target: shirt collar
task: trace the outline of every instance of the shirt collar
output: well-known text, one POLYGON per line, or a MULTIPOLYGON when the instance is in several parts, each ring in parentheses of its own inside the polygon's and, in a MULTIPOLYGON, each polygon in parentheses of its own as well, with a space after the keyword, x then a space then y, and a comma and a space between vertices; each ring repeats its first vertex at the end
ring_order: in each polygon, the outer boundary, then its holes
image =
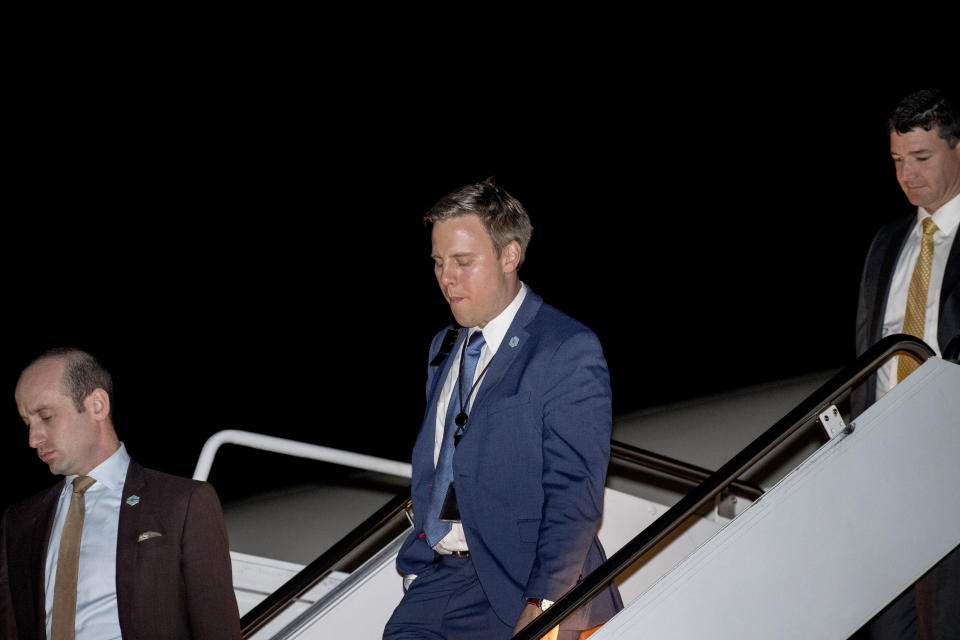
POLYGON ((918 229, 923 219, 928 217, 932 217, 940 232, 948 236, 954 233, 960 223, 960 194, 959 194, 940 207, 935 213, 931 214, 921 206, 918 209, 917 215, 918 229))
POLYGON ((491 354, 495 354, 506 333, 513 321, 525 297, 527 290, 526 285, 521 282, 521 287, 514 299, 500 314, 486 324, 481 330, 483 334, 485 342, 489 349, 491 354))
MULTIPOLYGON (((112 490, 122 487, 125 481, 130 459, 122 442, 117 451, 85 475, 94 478, 100 485, 112 490)), ((65 487, 71 487, 74 479, 79 476, 74 474, 66 476, 65 487)))

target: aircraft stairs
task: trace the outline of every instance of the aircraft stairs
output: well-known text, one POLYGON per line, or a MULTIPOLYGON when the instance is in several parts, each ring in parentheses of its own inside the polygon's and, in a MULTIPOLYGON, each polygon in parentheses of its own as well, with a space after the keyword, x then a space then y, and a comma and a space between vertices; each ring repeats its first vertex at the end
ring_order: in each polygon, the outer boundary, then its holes
MULTIPOLYGON (((925 343, 906 335, 890 336, 834 376, 714 472, 615 442, 611 457, 698 484, 671 507, 609 486, 599 535, 610 559, 566 594, 552 608, 515 636, 515 640, 536 639, 610 582, 617 581, 626 607, 591 637, 597 640, 620 638, 847 638, 960 543, 960 506, 954 493, 960 482, 960 367, 956 363, 960 340, 955 340, 939 359, 925 343), (837 408, 852 388, 895 354, 909 353, 924 363, 909 377, 847 425, 837 408), (748 471, 812 425, 825 434, 812 453, 765 491, 744 478, 748 471)), ((380 638, 385 622, 403 593, 393 561, 408 531, 409 492, 399 494, 306 567, 233 552, 235 582, 245 639, 380 638)), ((343 452, 336 452, 280 439, 232 432, 240 445, 248 438, 267 440, 253 446, 409 477, 409 465, 343 452)), ((206 478, 217 444, 202 454, 195 477, 206 478)))

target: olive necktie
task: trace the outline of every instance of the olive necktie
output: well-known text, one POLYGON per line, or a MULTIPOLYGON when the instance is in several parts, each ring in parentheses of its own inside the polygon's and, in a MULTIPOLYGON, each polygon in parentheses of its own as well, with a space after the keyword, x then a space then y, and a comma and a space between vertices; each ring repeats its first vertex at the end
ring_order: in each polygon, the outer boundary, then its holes
MULTIPOLYGON (((902 332, 923 339, 924 335, 926 310, 929 285, 931 275, 934 245, 933 237, 938 228, 931 218, 927 217, 922 221, 923 229, 920 252, 916 261, 908 290, 906 309, 902 332)), ((899 355, 898 360, 898 382, 903 380, 919 366, 915 359, 906 355, 899 355)))
POLYGON ((79 476, 74 479, 71 500, 61 537, 54 589, 54 597, 51 628, 51 640, 73 640, 75 629, 78 568, 81 539, 85 509, 84 492, 97 481, 89 476, 79 476))

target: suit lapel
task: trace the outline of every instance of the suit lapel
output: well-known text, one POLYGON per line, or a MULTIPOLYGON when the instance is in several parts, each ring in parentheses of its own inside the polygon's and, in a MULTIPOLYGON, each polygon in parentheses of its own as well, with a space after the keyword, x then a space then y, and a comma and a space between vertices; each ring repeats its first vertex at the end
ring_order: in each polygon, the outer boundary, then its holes
POLYGON ((497 386, 516 359, 526 346, 530 335, 525 328, 532 320, 542 305, 542 299, 528 288, 525 298, 499 346, 496 354, 491 361, 481 386, 474 401, 474 406, 478 406, 484 399, 494 393, 497 386), (515 345, 510 345, 515 337, 515 345))
POLYGON ((44 550, 47 548, 52 530, 53 521, 55 517, 58 501, 64 486, 65 478, 49 489, 43 497, 41 503, 41 517, 37 519, 37 526, 41 527, 40 534, 37 538, 43 542, 42 546, 44 550))
POLYGON ((58 503, 65 483, 65 477, 48 490, 42 497, 37 515, 34 522, 35 533, 31 540, 40 545, 35 549, 35 573, 31 574, 37 578, 34 588, 37 605, 36 610, 38 614, 37 628, 45 632, 46 624, 46 601, 45 582, 47 553, 58 503))
POLYGON ((435 415, 436 405, 443 387, 444 382, 448 375, 456 354, 460 351, 464 340, 467 334, 467 330, 461 329, 452 349, 450 354, 445 358, 443 363, 435 371, 431 383, 431 387, 428 394, 428 411, 432 411, 435 415))
POLYGON ((945 301, 951 296, 949 295, 960 289, 960 230, 954 236, 951 250, 945 270, 943 284, 941 290, 939 314, 942 318, 945 301))
POLYGON ((134 581, 138 549, 137 544, 137 533, 139 529, 139 516, 142 510, 137 493, 142 489, 145 481, 142 467, 131 459, 122 493, 118 529, 116 568, 117 603, 121 629, 125 637, 132 632, 133 626, 132 613, 133 607, 134 581))
POLYGON ((880 304, 874 304, 870 328, 870 344, 874 344, 882 338, 883 324, 883 319, 892 282, 892 277, 899 257, 916 217, 916 215, 905 218, 891 228, 890 236, 879 254, 880 260, 873 270, 877 275, 877 300, 880 304))
POLYGON ((458 352, 467 334, 467 330, 461 330, 453 348, 443 363, 432 371, 432 377, 428 382, 427 404, 422 425, 413 451, 413 469, 428 475, 424 477, 414 477, 414 492, 425 487, 427 483, 432 482, 433 471, 434 467, 433 456, 435 437, 437 405, 441 393, 452 364, 455 359, 454 354, 458 352))

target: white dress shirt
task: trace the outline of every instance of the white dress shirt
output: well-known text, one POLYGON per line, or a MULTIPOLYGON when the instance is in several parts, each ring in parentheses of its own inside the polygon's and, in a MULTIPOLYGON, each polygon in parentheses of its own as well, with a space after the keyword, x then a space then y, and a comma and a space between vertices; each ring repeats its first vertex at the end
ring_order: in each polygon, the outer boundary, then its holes
MULTIPOLYGON (((941 291, 947 262, 960 222, 960 194, 943 205, 932 215, 920 206, 917 212, 917 221, 908 235, 895 267, 885 310, 881 337, 902 332, 909 287, 915 264, 921 248, 923 218, 931 217, 938 228, 933 237, 934 247, 931 276, 928 291, 923 340, 941 356, 937 337, 941 291)), ((897 383, 897 357, 893 357, 878 371, 877 398, 881 397, 897 383)))
MULTIPOLYGON (((470 329, 466 340, 476 331, 482 331, 485 343, 480 355, 474 375, 475 386, 467 407, 468 413, 482 383, 482 378, 476 381, 498 350, 525 297, 527 288, 521 281, 521 287, 514 299, 500 314, 490 321, 481 329, 474 327, 470 329)), ((455 392, 459 373, 459 364, 462 350, 457 350, 456 354, 438 400, 437 409, 434 461, 436 467, 443 439, 448 403, 455 392)), ((439 553, 449 553, 453 551, 467 551, 467 545, 462 525, 453 522, 451 531, 433 547, 439 553)), ((469 392, 469 388, 464 386, 464 396, 469 392)), ((453 400, 459 402, 458 398, 453 400)))
MULTIPOLYGON (((87 474, 97 481, 84 492, 85 508, 78 567, 77 610, 75 626, 75 640, 120 640, 121 634, 117 604, 116 583, 116 557, 119 517, 123 489, 130 460, 122 442, 117 451, 87 474)), ((68 475, 60 496, 47 551, 45 574, 46 630, 48 639, 51 633, 53 602, 60 542, 71 499, 75 475, 68 475)))

